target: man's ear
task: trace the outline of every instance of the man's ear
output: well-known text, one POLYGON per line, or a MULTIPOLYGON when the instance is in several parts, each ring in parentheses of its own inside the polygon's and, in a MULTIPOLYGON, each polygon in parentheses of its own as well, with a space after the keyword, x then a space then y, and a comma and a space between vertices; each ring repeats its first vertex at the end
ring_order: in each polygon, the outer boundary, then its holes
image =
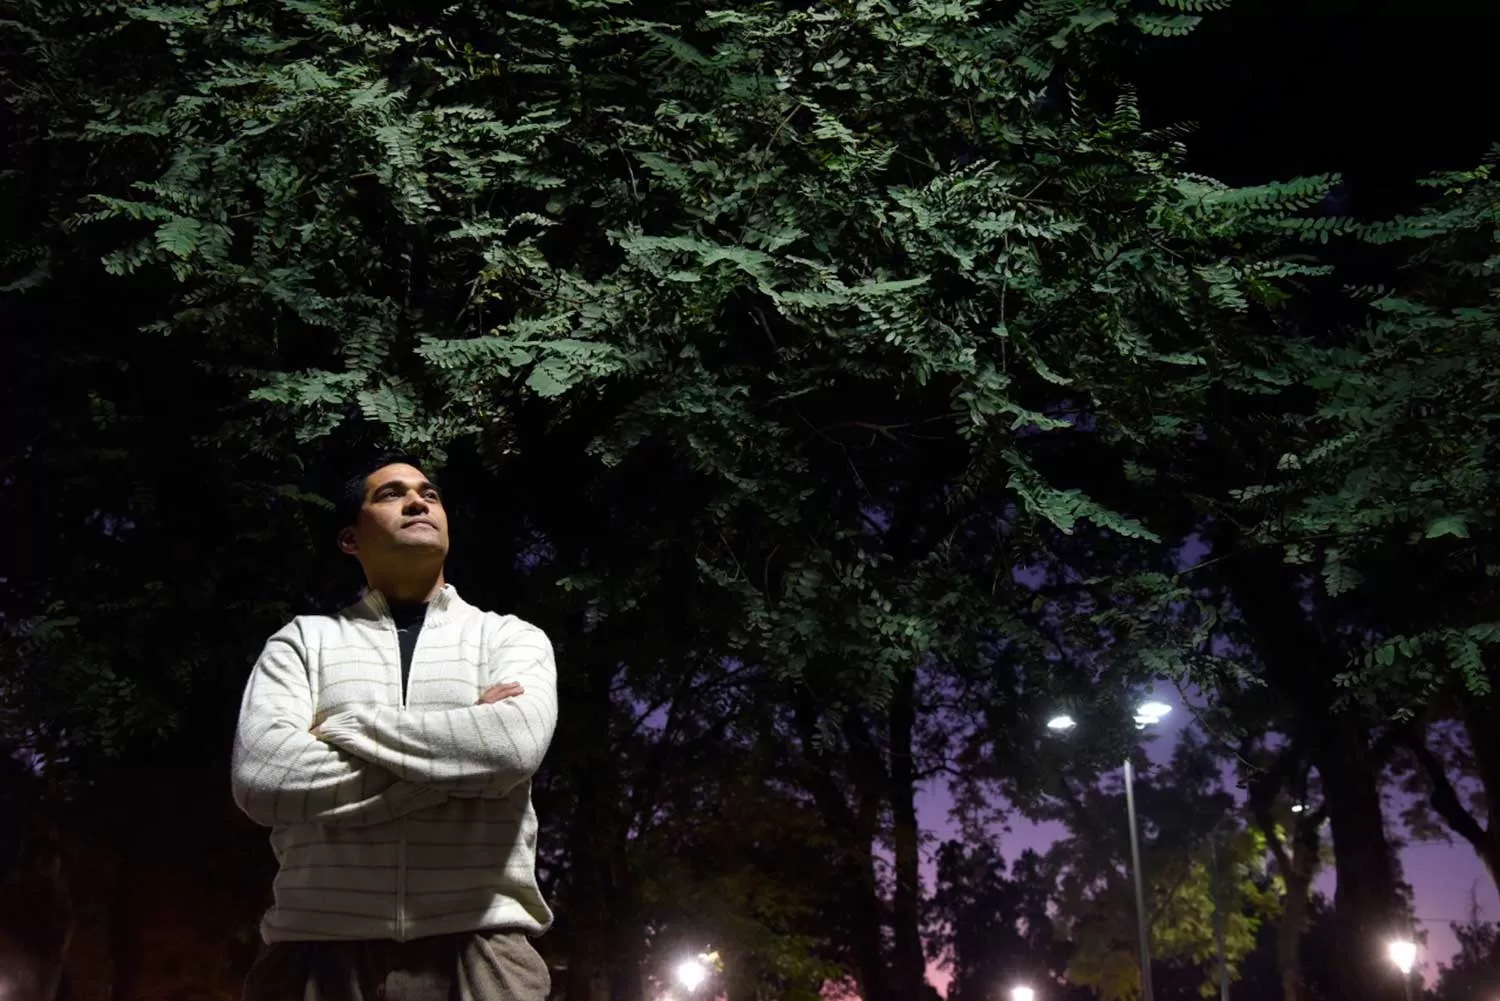
POLYGON ((348 555, 357 555, 359 548, 355 532, 352 525, 341 530, 338 536, 338 544, 341 551, 348 555))

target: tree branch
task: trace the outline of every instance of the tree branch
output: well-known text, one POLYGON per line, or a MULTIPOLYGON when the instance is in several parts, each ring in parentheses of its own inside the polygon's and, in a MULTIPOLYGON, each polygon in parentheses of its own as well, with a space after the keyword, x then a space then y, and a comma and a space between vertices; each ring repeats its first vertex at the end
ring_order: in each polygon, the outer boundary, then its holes
POLYGON ((1432 786, 1428 802, 1448 826, 1483 854, 1487 844, 1487 832, 1474 816, 1465 808, 1442 763, 1429 747, 1426 738, 1425 728, 1414 728, 1407 737, 1407 745, 1413 752, 1432 786))

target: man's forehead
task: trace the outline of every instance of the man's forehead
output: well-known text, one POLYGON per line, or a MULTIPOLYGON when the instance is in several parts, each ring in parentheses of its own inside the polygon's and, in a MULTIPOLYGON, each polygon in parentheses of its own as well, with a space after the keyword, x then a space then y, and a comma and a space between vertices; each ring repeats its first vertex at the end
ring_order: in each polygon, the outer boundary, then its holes
POLYGON ((381 467, 369 475, 366 482, 367 492, 372 492, 386 485, 394 483, 409 484, 419 484, 427 482, 427 477, 418 469, 407 464, 398 463, 381 467))

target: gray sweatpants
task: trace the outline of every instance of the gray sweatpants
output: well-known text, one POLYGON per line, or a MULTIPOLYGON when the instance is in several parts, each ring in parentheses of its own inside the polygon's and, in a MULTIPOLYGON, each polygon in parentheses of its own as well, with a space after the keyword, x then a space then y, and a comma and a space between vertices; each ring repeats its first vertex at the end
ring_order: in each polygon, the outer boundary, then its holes
POLYGON ((401 943, 392 941, 314 942, 279 942, 266 947, 251 969, 245 983, 243 1001, 546 1001, 550 990, 550 971, 525 934, 518 932, 482 932, 430 937, 401 943))

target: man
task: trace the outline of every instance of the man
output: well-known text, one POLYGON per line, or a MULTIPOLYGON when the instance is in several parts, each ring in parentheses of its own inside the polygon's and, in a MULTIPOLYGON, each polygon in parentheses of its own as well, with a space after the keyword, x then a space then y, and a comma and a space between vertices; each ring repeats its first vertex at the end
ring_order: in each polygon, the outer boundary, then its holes
POLYGON ((536 819, 530 800, 530 781, 552 740, 557 712, 554 657, 545 633, 518 618, 479 610, 463 601, 443 576, 449 541, 447 516, 438 489, 407 456, 385 456, 359 471, 344 490, 339 547, 360 562, 368 587, 362 600, 333 616, 302 616, 271 637, 253 669, 243 697, 232 764, 234 800, 251 819, 272 828, 271 842, 279 865, 272 907, 261 922, 265 948, 246 980, 245 1001, 541 1001, 549 994, 549 971, 528 939, 547 930, 553 918, 535 878, 536 819))

